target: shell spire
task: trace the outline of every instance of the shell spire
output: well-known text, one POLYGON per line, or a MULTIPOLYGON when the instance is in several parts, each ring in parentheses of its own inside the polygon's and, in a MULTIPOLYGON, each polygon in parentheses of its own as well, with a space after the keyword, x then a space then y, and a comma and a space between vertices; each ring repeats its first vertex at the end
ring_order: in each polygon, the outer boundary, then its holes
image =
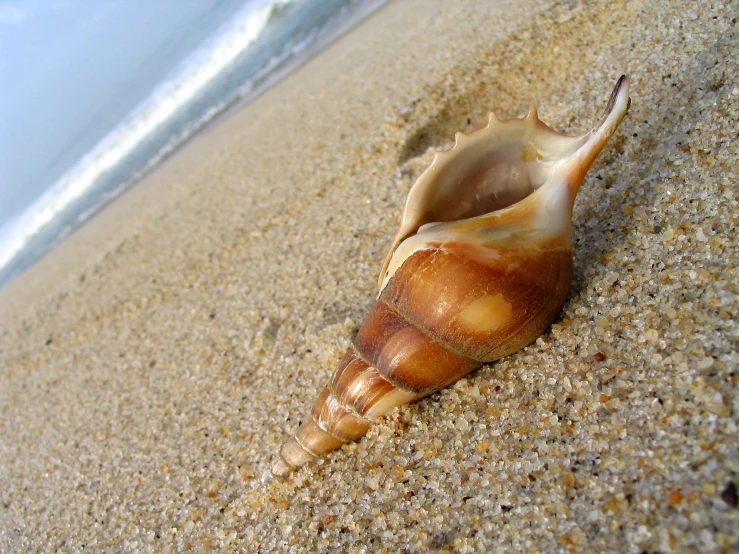
POLYGON ((272 473, 281 477, 347 442, 363 437, 372 423, 397 406, 420 399, 447 386, 483 365, 524 348, 542 334, 560 312, 569 288, 572 270, 570 239, 571 217, 576 194, 589 168, 629 109, 629 77, 621 76, 596 127, 579 137, 568 137, 544 125, 533 106, 524 118, 501 121, 492 113, 487 126, 469 135, 456 134, 454 147, 439 153, 411 188, 399 226, 380 274, 380 293, 353 342, 338 365, 331 380, 316 399, 310 416, 284 445, 272 466, 272 473))

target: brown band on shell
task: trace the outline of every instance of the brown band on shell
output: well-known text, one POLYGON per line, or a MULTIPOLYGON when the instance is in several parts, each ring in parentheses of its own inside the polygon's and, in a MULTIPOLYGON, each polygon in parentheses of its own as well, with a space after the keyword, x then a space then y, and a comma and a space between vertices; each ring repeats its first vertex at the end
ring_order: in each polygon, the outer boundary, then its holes
POLYGON ((568 291, 571 272, 570 251, 563 249, 547 249, 510 253, 500 250, 490 257, 497 262, 491 266, 481 264, 479 259, 472 259, 462 247, 457 252, 453 243, 439 247, 417 251, 404 262, 382 293, 381 299, 426 334, 443 344, 455 344, 458 352, 481 363, 504 356, 528 344, 545 330, 556 315, 568 291))
POLYGON ((371 422, 348 408, 339 401, 329 388, 324 388, 314 403, 311 416, 319 428, 335 438, 344 442, 355 440, 365 435, 370 426, 371 422))
POLYGON ((378 299, 371 309, 355 340, 355 346, 376 369, 379 374, 399 389, 419 398, 441 389, 480 366, 480 362, 457 354, 436 338, 422 331, 383 301, 378 299))
POLYGON ((313 418, 311 418, 300 426, 295 436, 296 440, 302 448, 315 457, 338 448, 347 441, 323 430, 313 418))
POLYGON ((393 390, 395 386, 380 375, 361 354, 353 344, 347 350, 332 378, 330 386, 341 403, 345 406, 356 411, 360 416, 366 416, 370 409, 385 395, 393 390))

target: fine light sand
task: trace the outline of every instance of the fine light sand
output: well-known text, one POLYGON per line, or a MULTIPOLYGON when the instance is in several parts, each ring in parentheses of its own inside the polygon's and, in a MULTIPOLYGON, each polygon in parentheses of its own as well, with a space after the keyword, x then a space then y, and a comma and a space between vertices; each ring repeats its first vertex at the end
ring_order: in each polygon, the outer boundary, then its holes
POLYGON ((737 274, 739 70, 738 2, 592 2, 396 0, 253 103, 212 129, 0 293, 0 551, 39 551, 468 552, 730 552, 739 549, 738 331, 739 289, 737 274), (632 109, 583 184, 574 214, 575 276, 563 312, 550 331, 528 348, 481 370, 441 393, 392 413, 365 437, 282 481, 272 479, 268 469, 280 443, 296 429, 374 300, 377 275, 409 187, 437 151, 448 146, 456 131, 473 131, 493 108, 504 118, 519 115, 535 103, 542 119, 561 131, 580 134, 595 122, 619 74, 632 74, 632 109))

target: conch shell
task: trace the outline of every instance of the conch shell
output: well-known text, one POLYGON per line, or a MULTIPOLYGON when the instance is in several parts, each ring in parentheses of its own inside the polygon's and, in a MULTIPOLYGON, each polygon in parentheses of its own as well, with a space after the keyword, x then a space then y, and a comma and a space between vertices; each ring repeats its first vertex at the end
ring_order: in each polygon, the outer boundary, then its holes
POLYGON ((311 415, 284 445, 272 467, 273 475, 282 476, 318 457, 366 434, 371 423, 396 407, 419 399, 446 387, 481 366, 523 348, 540 336, 560 312, 567 294, 572 273, 571 218, 575 197, 588 169, 624 117, 630 105, 627 76, 621 76, 613 91, 603 115, 593 130, 579 137, 563 136, 540 121, 533 106, 524 118, 501 121, 492 113, 486 127, 469 135, 458 133, 454 147, 439 154, 411 188, 398 229, 380 275, 380 293, 353 342, 313 406, 311 415))

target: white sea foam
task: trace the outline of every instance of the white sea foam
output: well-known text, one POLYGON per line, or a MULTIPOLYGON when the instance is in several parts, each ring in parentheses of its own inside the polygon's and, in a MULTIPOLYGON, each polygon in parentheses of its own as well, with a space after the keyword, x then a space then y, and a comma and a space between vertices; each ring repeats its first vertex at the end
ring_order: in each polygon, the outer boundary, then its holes
POLYGON ((168 121, 226 68, 234 62, 261 34, 276 11, 297 0, 270 0, 249 3, 232 17, 214 36, 176 67, 164 81, 86 155, 76 164, 63 174, 60 179, 23 213, 0 228, 0 270, 6 267, 25 249, 29 242, 64 210, 87 193, 104 173, 115 167, 157 128, 168 121))

